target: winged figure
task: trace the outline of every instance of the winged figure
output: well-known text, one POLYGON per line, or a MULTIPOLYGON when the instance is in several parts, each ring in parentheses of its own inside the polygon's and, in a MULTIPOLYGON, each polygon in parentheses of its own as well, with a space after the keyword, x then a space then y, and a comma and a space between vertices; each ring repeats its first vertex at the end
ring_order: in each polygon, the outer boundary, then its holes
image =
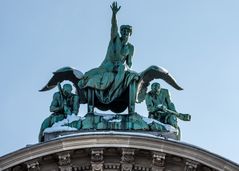
MULTIPOLYGON (((145 99, 147 92, 147 88, 152 80, 157 79, 161 79, 163 80, 173 87, 178 90, 183 90, 177 83, 176 81, 170 74, 167 70, 161 67, 155 66, 151 66, 139 74, 138 75, 138 79, 136 82, 136 89, 135 93, 137 93, 132 97, 136 97, 134 101, 137 103, 140 103, 145 100, 145 99)), ((80 71, 70 67, 63 67, 54 72, 52 77, 44 87, 40 90, 38 91, 47 91, 52 89, 57 86, 57 84, 63 81, 67 80, 72 82, 75 87, 80 99, 80 103, 83 104, 87 103, 89 100, 88 92, 87 88, 84 88, 80 87, 78 83, 85 79, 84 74, 80 71)), ((129 87, 127 87, 120 95, 113 99, 111 103, 102 103, 98 98, 94 99, 94 107, 96 107, 103 111, 106 110, 111 110, 114 112, 118 113, 122 112, 128 107, 130 99, 129 96, 129 87)))
POLYGON ((110 110, 116 113, 121 113, 128 107, 128 113, 134 113, 135 103, 141 103, 146 97, 147 87, 153 79, 162 79, 175 88, 179 90, 183 89, 177 84, 175 80, 168 72, 168 71, 160 67, 152 66, 140 73, 135 72, 130 69, 132 65, 132 59, 134 51, 134 46, 128 42, 129 38, 132 34, 132 26, 128 25, 124 25, 120 26, 120 32, 119 34, 116 16, 121 7, 117 5, 117 2, 113 2, 111 6, 112 11, 111 32, 110 40, 105 58, 99 67, 92 69, 84 74, 77 70, 70 67, 65 67, 60 69, 53 73, 53 77, 49 81, 46 86, 39 91, 46 91, 55 87, 57 83, 66 80, 71 81, 75 86, 80 99, 80 103, 88 103, 88 113, 94 112, 94 107, 96 107, 103 111, 110 110))

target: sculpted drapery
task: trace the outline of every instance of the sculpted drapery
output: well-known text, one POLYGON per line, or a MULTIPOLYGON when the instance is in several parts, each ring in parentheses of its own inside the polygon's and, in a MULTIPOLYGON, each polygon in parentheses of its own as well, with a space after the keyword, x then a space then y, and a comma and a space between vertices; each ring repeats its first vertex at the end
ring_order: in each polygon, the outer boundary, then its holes
POLYGON ((132 58, 134 51, 134 46, 127 41, 132 33, 132 27, 128 25, 121 25, 120 30, 121 36, 119 35, 116 17, 116 13, 119 11, 120 7, 117 6, 117 3, 113 3, 111 7, 112 11, 112 17, 111 38, 108 47, 106 55, 104 60, 100 66, 89 71, 84 74, 84 78, 79 81, 79 87, 84 88, 90 88, 94 89, 95 94, 100 103, 105 104, 109 104, 122 95, 123 92, 128 88, 130 84, 133 80, 138 78, 138 74, 135 72, 129 69, 132 65, 132 58))

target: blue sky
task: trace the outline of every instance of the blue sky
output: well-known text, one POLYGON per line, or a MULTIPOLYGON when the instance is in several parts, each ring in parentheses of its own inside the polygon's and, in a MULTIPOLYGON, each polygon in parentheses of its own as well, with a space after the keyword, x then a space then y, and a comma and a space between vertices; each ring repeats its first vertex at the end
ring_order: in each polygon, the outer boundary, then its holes
MULTIPOLYGON (((118 15, 118 24, 129 24, 133 26, 133 33, 130 41, 135 47, 132 69, 139 73, 151 65, 163 66, 173 75, 185 91, 179 91, 175 90, 162 81, 158 80, 163 86, 171 91, 172 99, 178 111, 184 113, 192 114, 192 122, 179 122, 182 132, 182 141, 201 147, 239 163, 239 141, 238 126, 239 114, 238 110, 239 82, 238 78, 239 68, 239 25, 238 21, 239 15, 239 0, 202 0, 198 1, 184 0, 180 1, 176 0, 124 1, 117 1, 122 7, 118 15)), ((72 66, 83 72, 98 66, 104 58, 110 35, 110 28, 111 10, 109 6, 112 1, 106 0, 97 1, 89 0, 85 1, 71 0, 46 0, 38 1, 24 0, 20 1, 14 0, 1 0, 0 5, 0 76, 1 80, 0 89, 1 94, 0 105, 0 114, 1 118, 0 131, 1 140, 0 147, 0 156, 23 147, 28 144, 36 144, 41 123, 49 114, 49 104, 56 89, 43 93, 37 92, 52 77, 52 72, 64 66, 72 66)), ((136 106, 136 111, 142 115, 147 116, 146 105, 143 103, 136 106)), ((79 115, 83 116, 86 111, 86 105, 81 105, 79 115)))

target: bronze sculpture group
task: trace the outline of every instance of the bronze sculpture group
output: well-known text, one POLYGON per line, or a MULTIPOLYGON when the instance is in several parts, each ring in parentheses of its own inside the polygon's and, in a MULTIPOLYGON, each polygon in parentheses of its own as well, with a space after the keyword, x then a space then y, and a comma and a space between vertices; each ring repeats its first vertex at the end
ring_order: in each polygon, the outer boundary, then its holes
MULTIPOLYGON (((90 94, 90 98, 88 101, 89 108, 88 112, 94 112, 93 110, 94 106, 99 108, 103 110, 107 109, 111 109, 115 112, 122 112, 124 107, 119 107, 115 108, 115 101, 121 101, 121 94, 130 86, 131 89, 136 89, 134 82, 138 79, 138 74, 128 69, 132 66, 132 59, 134 51, 134 46, 127 41, 132 33, 132 27, 128 25, 122 25, 120 28, 120 32, 121 36, 119 35, 116 17, 117 12, 121 9, 119 8, 116 2, 111 5, 112 13, 112 18, 111 25, 112 23, 111 32, 111 37, 105 58, 100 66, 89 71, 85 73, 83 77, 78 84, 79 88, 83 89, 87 89, 90 94), (94 100, 93 96, 96 96, 96 99, 94 100)), ((133 101, 134 97, 130 98, 129 113, 134 112, 134 103, 133 101)))
POLYGON ((184 120, 190 120, 190 115, 177 113, 174 106, 169 96, 168 90, 160 88, 159 83, 153 83, 151 87, 151 91, 147 93, 147 88, 152 80, 157 79, 162 79, 178 90, 182 90, 173 77, 163 68, 156 66, 152 66, 140 73, 130 70, 132 63, 132 59, 134 51, 134 46, 127 41, 132 34, 132 26, 128 25, 121 25, 119 35, 116 16, 121 7, 117 5, 117 2, 113 2, 111 6, 112 11, 111 30, 111 37, 105 58, 99 67, 92 69, 84 74, 77 70, 70 67, 64 67, 53 73, 54 74, 46 86, 39 91, 46 91, 58 86, 60 91, 54 94, 50 110, 53 114, 42 123, 41 134, 44 130, 44 129, 53 125, 53 123, 67 117, 73 113, 77 115, 79 106, 79 104, 88 104, 88 110, 87 115, 94 114, 94 107, 104 111, 109 110, 115 113, 122 113, 127 107, 129 118, 137 114, 135 111, 135 103, 140 103, 146 99, 146 103, 150 118, 160 121, 161 123, 168 124, 178 129, 177 118, 184 120), (72 88, 69 84, 65 84, 61 90, 60 83, 66 80, 71 81, 76 89, 76 94, 71 93, 72 88))

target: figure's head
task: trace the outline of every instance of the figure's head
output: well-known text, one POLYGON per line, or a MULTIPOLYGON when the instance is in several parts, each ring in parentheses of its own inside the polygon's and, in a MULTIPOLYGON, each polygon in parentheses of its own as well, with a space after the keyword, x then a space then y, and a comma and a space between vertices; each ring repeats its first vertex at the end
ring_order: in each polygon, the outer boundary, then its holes
POLYGON ((121 37, 124 39, 128 40, 129 36, 133 35, 132 34, 132 26, 128 25, 121 25, 120 29, 121 37))
POLYGON ((63 87, 63 93, 65 96, 69 96, 70 95, 72 90, 72 86, 69 84, 64 84, 63 87))
POLYGON ((151 90, 156 93, 157 92, 159 92, 161 87, 159 83, 156 82, 151 85, 151 90))

